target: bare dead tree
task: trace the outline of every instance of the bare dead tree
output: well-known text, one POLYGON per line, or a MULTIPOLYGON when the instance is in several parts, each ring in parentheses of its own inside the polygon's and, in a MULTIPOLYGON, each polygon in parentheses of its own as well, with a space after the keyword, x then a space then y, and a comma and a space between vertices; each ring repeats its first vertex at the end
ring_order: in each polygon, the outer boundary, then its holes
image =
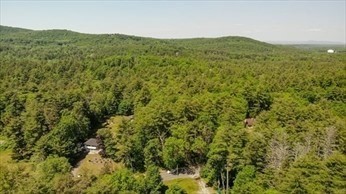
POLYGON ((329 127, 327 127, 325 131, 325 135, 323 140, 322 141, 321 145, 322 151, 322 157, 325 159, 332 154, 333 150, 336 146, 335 141, 336 143, 337 129, 333 126, 329 127))
POLYGON ((223 191, 225 191, 225 187, 224 178, 225 180, 224 174, 222 169, 220 173, 221 178, 222 188, 223 191))
POLYGON ((270 141, 269 146, 267 157, 268 167, 271 168, 278 170, 281 169, 281 168, 288 157, 289 155, 289 146, 287 140, 287 134, 285 133, 283 133, 278 136, 275 137, 270 141))

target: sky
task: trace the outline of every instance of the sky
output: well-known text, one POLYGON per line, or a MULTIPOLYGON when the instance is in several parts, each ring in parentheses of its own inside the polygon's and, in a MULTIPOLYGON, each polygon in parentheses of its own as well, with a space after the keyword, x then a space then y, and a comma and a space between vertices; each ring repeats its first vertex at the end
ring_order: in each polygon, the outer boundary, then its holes
POLYGON ((187 1, 179 0, 168 0, 164 1, 156 0, 147 1, 105 0, 62 0, 58 1, 50 0, 0 0, 0 25, 19 27, 37 30, 54 29, 66 29, 79 32, 96 34, 105 33, 116 33, 148 37, 163 38, 219 37, 224 36, 244 36, 263 41, 328 41, 346 43, 346 0, 268 0, 264 1, 258 0, 191 0, 187 1))

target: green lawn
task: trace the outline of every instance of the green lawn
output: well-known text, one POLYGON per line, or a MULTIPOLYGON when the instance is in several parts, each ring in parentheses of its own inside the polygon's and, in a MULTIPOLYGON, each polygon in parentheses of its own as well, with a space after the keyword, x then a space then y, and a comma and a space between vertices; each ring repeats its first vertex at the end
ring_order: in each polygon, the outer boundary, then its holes
POLYGON ((180 178, 182 179, 177 179, 164 182, 164 184, 168 186, 169 187, 176 184, 177 185, 184 189, 188 194, 193 194, 197 193, 199 189, 199 185, 198 185, 197 181, 191 178, 180 178))

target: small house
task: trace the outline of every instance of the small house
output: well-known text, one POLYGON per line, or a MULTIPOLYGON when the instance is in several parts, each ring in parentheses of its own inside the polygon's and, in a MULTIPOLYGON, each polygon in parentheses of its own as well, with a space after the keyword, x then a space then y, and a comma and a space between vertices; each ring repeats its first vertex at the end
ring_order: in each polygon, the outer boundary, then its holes
POLYGON ((94 138, 91 138, 89 139, 85 142, 84 143, 85 148, 90 151, 93 150, 99 150, 100 148, 100 143, 98 139, 94 138))
POLYGON ((248 127, 249 128, 253 127, 253 126, 255 122, 255 118, 246 118, 244 121, 244 127, 248 127))
POLYGON ((326 51, 328 52, 326 53, 334 53, 336 52, 332 49, 330 49, 326 51))

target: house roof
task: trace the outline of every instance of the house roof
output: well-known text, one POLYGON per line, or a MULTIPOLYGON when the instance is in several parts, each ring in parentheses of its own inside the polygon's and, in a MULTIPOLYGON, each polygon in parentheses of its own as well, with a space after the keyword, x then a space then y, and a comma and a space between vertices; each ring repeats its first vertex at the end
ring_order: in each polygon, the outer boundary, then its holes
POLYGON ((255 119, 253 118, 249 118, 245 119, 245 125, 250 127, 254 125, 255 121, 255 119))
POLYGON ((95 138, 91 138, 87 140, 84 144, 90 146, 95 146, 95 147, 99 146, 98 140, 95 138))

